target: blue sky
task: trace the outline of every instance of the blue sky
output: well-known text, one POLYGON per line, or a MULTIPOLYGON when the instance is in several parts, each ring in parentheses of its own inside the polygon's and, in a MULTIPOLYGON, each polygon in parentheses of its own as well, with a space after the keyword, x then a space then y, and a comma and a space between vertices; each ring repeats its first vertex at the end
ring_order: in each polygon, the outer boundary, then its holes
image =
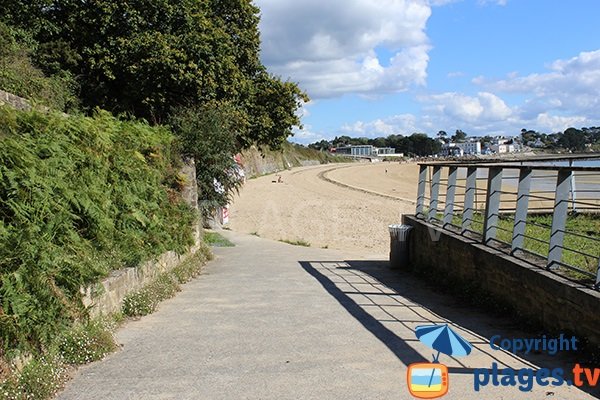
POLYGON ((569 127, 600 126, 600 34, 597 29, 600 1, 596 0, 298 0, 254 0, 261 10, 262 59, 271 72, 298 83, 312 98, 302 111, 304 128, 297 131, 293 141, 308 143, 341 135, 372 137, 425 132, 433 136, 441 129, 450 133, 459 128, 472 135, 516 135, 523 128, 549 132, 561 131, 569 127))

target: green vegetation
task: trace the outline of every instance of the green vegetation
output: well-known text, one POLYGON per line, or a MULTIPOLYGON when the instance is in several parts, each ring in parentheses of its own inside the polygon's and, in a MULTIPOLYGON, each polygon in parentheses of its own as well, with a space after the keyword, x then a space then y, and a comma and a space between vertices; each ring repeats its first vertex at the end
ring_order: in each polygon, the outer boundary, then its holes
POLYGON ((70 73, 63 71, 47 76, 32 62, 31 55, 35 45, 26 33, 8 26, 0 21, 0 89, 11 93, 52 109, 64 111, 76 108, 78 101, 75 93, 77 89, 77 83, 70 73))
POLYGON ((296 246, 309 247, 312 245, 308 242, 301 239, 299 240, 292 240, 282 239, 278 241, 285 243, 296 246))
MULTIPOLYGON (((112 347, 106 330, 91 322, 82 301, 81 287, 94 286, 113 269, 136 266, 169 250, 184 253, 192 243, 196 213, 180 198, 185 179, 179 173, 182 157, 195 160, 203 212, 225 203, 241 183, 232 156, 246 148, 276 149, 286 144, 293 127, 300 124, 296 111, 307 98, 294 82, 285 82, 269 73, 259 60, 259 9, 248 0, 186 0, 177 2, 158 0, 72 2, 53 0, 18 0, 0 2, 0 89, 28 99, 40 112, 18 112, 5 107, 0 108, 0 365, 31 356, 21 373, 6 376, 6 368, 0 368, 0 397, 42 399, 51 396, 64 378, 64 366, 101 358, 112 347), (60 111, 78 112, 85 115, 66 116, 60 111)), ((129 316, 152 312, 159 300, 174 295, 181 283, 198 273, 198 266, 187 264, 159 277, 152 285, 128 297, 124 310, 129 316)))
POLYGON ((117 325, 117 319, 105 318, 100 318, 76 324, 65 330, 50 343, 44 354, 36 354, 25 365, 21 371, 4 376, 4 381, 0 382, 0 398, 10 400, 32 399, 36 400, 49 399, 59 390, 67 379, 69 370, 73 366, 99 360, 116 349, 113 333, 117 325))
POLYGON ((204 242, 208 244, 209 246, 220 247, 234 247, 235 245, 230 241, 218 233, 217 232, 213 232, 205 231, 204 234, 204 242))
MULTIPOLYGON (((562 262, 579 268, 595 274, 598 267, 597 255, 600 254, 600 242, 567 233, 571 232, 595 238, 600 240, 600 216, 593 214, 574 214, 567 217, 566 232, 564 243, 565 247, 593 255, 589 257, 564 249, 562 262)), ((524 247, 528 251, 533 252, 544 257, 548 257, 552 219, 552 215, 528 215, 525 235, 539 240, 525 238, 524 247)), ((511 243, 514 220, 513 216, 502 216, 499 220, 497 235, 497 239, 507 243, 511 243)), ((471 230, 483 234, 483 217, 481 213, 475 213, 471 230)), ((567 269, 568 275, 576 279, 587 279, 584 275, 567 269)), ((455 217, 452 224, 460 226, 461 218, 455 217)))
MULTIPOLYGON (((233 156, 241 150, 256 145, 261 149, 281 147, 300 121, 296 111, 308 98, 295 83, 284 81, 268 72, 260 60, 259 9, 248 0, 212 0, 171 2, 164 0, 138 0, 134 1, 102 0, 89 3, 51 0, 0 2, 0 23, 7 24, 12 43, 22 50, 18 52, 31 68, 17 71, 12 80, 0 81, 0 88, 12 89, 25 96, 43 93, 38 85, 28 81, 29 77, 38 77, 52 87, 69 88, 68 93, 75 91, 82 110, 91 114, 98 107, 148 120, 152 124, 170 123, 181 140, 181 153, 196 160, 198 182, 206 214, 228 202, 228 198, 239 186, 234 170, 233 156), (190 131, 188 127, 200 127, 199 131, 190 131)), ((67 94, 52 93, 43 97, 58 100, 67 94)), ((53 108, 64 109, 69 101, 63 100, 53 108)))
POLYGON ((170 249, 182 253, 192 244, 192 224, 197 216, 181 198, 173 144, 174 137, 164 128, 154 128, 142 123, 118 120, 101 111, 94 117, 65 117, 55 113, 19 112, 5 107, 0 109, 0 256, 0 351, 4 353, 16 349, 35 352, 44 349, 58 333, 75 321, 86 317, 86 311, 81 302, 80 288, 96 282, 114 269, 136 265, 170 249))
POLYGON ((343 136, 337 137, 330 141, 323 140, 309 145, 310 148, 320 150, 328 150, 331 148, 341 147, 351 145, 370 145, 381 148, 386 147, 390 147, 395 149, 396 153, 403 153, 408 156, 426 156, 439 153, 441 149, 441 142, 431 138, 426 133, 414 133, 410 136, 396 135, 389 135, 388 137, 368 138, 364 137, 358 138, 354 138, 347 136, 343 136))
MULTIPOLYGON (((69 370, 74 366, 100 360, 116 349, 113 333, 122 319, 121 314, 112 316, 78 322, 58 333, 46 346, 44 353, 37 353, 26 363, 20 372, 12 373, 0 369, 0 398, 8 400, 20 400, 24 399, 43 400, 52 398, 68 378, 69 370)), ((173 296, 180 289, 180 285, 187 282, 199 274, 201 267, 212 256, 208 247, 202 246, 197 252, 168 273, 161 274, 152 282, 141 290, 127 297, 123 310, 125 315, 138 317, 153 312, 160 301, 173 296)))
POLYGON ((555 151, 561 149, 576 152, 585 151, 587 146, 591 146, 591 150, 596 150, 600 143, 600 127, 585 127, 578 129, 571 127, 562 132, 547 134, 525 129, 521 129, 521 140, 524 144, 555 151))
POLYGON ((297 144, 285 141, 279 150, 274 150, 264 149, 260 150, 254 147, 243 151, 242 153, 246 175, 250 179, 295 167, 299 167, 311 163, 321 163, 319 164, 350 162, 348 158, 333 155, 326 151, 320 151, 297 144), (265 166, 268 166, 267 171, 270 171, 265 173, 265 166))
POLYGON ((181 290, 181 284, 186 283, 198 275, 202 267, 206 261, 212 258, 210 251, 207 246, 202 246, 200 250, 193 256, 189 258, 169 272, 161 274, 152 282, 141 289, 128 295, 124 300, 122 311, 125 316, 134 317, 139 317, 153 313, 156 309, 159 303, 174 296, 177 292, 181 290))
POLYGON ((260 60, 259 9, 247 0, 209 0, 195 1, 138 0, 134 1, 102 0, 91 3, 53 0, 17 0, 0 3, 0 20, 30 35, 35 42, 33 58, 46 74, 65 72, 77 77, 81 87, 80 96, 84 109, 91 110, 98 107, 120 113, 128 113, 155 123, 166 121, 174 108, 204 106, 212 102, 236 104, 236 113, 242 116, 236 130, 237 141, 243 149, 253 144, 277 148, 292 133, 291 128, 301 122, 295 113, 301 102, 309 100, 296 84, 284 81, 268 73, 260 60))
POLYGON ((0 398, 7 400, 21 400, 26 399, 39 400, 52 398, 57 391, 62 387, 63 382, 67 380, 68 376, 68 366, 63 363, 58 355, 54 354, 46 354, 46 355, 34 358, 28 362, 20 373, 12 375, 2 382, 0 382, 0 398))
POLYGON ((88 363, 99 360, 116 349, 113 333, 115 327, 109 319, 95 319, 82 324, 76 324, 60 336, 57 343, 58 351, 64 362, 70 365, 79 365, 88 363))
POLYGON ((232 116, 236 114, 234 108, 214 103, 203 107, 187 108, 178 110, 170 119, 171 126, 179 139, 180 151, 184 157, 194 159, 197 164, 196 172, 198 189, 202 199, 200 206, 204 216, 208 216, 215 208, 226 205, 231 201, 233 193, 238 191, 243 182, 234 162, 233 155, 236 151, 237 147, 235 132, 236 124, 232 116))

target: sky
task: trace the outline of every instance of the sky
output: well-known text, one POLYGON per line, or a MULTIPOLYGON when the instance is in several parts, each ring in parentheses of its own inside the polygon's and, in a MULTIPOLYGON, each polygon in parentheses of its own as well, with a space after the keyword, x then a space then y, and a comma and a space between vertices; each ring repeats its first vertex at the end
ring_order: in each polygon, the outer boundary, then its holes
POLYGON ((342 135, 357 137, 376 137, 423 132, 433 137, 442 129, 452 135, 459 128, 471 136, 498 135, 517 136, 523 128, 548 133, 562 131, 569 127, 600 126, 600 33, 597 22, 600 11, 600 0, 254 0, 261 11, 261 59, 270 71, 285 80, 296 81, 312 100, 301 108, 303 129, 296 129, 293 141, 305 144, 342 135))

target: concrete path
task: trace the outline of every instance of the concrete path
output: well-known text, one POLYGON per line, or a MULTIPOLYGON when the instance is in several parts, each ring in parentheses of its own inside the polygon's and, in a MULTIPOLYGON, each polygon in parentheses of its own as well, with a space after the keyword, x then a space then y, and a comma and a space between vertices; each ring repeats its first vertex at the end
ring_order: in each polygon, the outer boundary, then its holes
POLYGON ((498 334, 508 337, 533 337, 519 331, 510 321, 501 321, 470 310, 427 287, 410 276, 387 269, 386 262, 363 260, 333 251, 292 246, 255 237, 224 232, 237 247, 216 249, 217 259, 209 264, 198 279, 188 284, 177 297, 163 303, 155 314, 127 324, 117 333, 122 349, 102 361, 81 368, 58 399, 208 399, 411 399, 406 382, 407 364, 431 361, 431 350, 416 340, 413 330, 415 326, 434 323, 449 323, 476 347, 470 356, 458 360, 441 355, 440 360, 450 369, 449 399, 575 399, 592 398, 587 394, 573 387, 534 386, 532 392, 522 394, 517 387, 483 387, 478 394, 473 389, 473 368, 490 368, 495 361, 502 368, 509 366, 516 368, 556 367, 575 362, 556 357, 540 356, 526 360, 489 348, 488 337, 498 334))

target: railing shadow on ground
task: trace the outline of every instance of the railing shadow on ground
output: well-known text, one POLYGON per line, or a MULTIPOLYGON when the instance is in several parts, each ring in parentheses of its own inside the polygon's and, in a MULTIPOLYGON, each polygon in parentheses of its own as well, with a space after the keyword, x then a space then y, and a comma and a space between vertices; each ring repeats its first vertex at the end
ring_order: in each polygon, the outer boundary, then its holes
MULTIPOLYGON (((497 317, 486 314, 483 310, 468 306, 455 298, 437 292, 433 287, 405 272, 390 269, 388 261, 347 260, 343 261, 299 261, 300 266, 321 284, 325 290, 374 336, 382 343, 406 366, 413 363, 430 362, 431 350, 419 342, 414 333, 415 326, 434 324, 449 324, 474 346, 471 356, 464 358, 446 357, 449 372, 455 374, 472 374, 478 368, 491 368, 492 363, 497 363, 499 370, 509 367, 516 369, 563 368, 567 376, 575 364, 581 362, 573 352, 560 352, 554 356, 543 354, 516 355, 508 351, 493 350, 488 342, 492 336, 499 335, 503 338, 537 338, 542 334, 523 331, 519 323, 507 317, 497 317)), ((600 389, 582 386, 582 390, 600 399, 600 389)))

